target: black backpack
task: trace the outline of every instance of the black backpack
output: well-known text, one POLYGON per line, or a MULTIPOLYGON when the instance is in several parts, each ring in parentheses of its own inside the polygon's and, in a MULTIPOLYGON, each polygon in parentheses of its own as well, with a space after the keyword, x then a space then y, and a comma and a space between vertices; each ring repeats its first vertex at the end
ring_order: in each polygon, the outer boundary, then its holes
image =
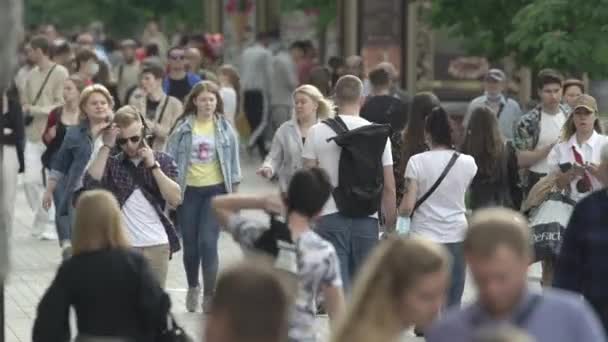
POLYGON ((340 213, 348 217, 365 217, 377 212, 380 206, 384 180, 383 173, 382 157, 391 129, 389 125, 371 124, 350 130, 340 117, 336 115, 336 118, 323 120, 323 123, 329 126, 337 135, 326 140, 333 141, 342 148, 339 163, 339 184, 333 191, 333 196, 340 213))

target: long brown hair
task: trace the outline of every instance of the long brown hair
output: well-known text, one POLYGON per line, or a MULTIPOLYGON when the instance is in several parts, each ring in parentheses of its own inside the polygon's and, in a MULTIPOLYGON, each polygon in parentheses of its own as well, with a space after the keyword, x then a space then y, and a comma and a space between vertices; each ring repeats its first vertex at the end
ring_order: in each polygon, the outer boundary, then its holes
POLYGON ((429 241, 418 239, 393 238, 382 242, 370 255, 360 273, 354 285, 350 307, 339 323, 330 341, 338 342, 394 341, 404 327, 401 312, 402 298, 405 293, 413 288, 421 277, 438 272, 449 272, 450 257, 442 246, 429 241))
POLYGON ((180 122, 188 116, 191 115, 197 116, 197 108, 195 102, 197 97, 203 92, 209 92, 215 95, 217 103, 215 113, 217 115, 224 115, 223 102, 221 96, 219 92, 219 88, 217 84, 211 81, 202 81, 193 86, 190 92, 186 97, 184 107, 184 111, 182 115, 176 122, 180 122))
POLYGON ((499 175, 505 151, 504 141, 499 128, 496 116, 490 108, 484 106, 475 108, 472 112, 468 126, 464 142, 462 146, 462 152, 473 157, 478 167, 478 173, 486 176, 499 175))
POLYGON ((408 118, 408 123, 403 133, 402 140, 402 160, 399 168, 404 171, 411 156, 426 151, 427 148, 424 135, 426 119, 433 109, 440 106, 440 102, 436 95, 431 92, 422 92, 415 95, 412 100, 411 109, 408 118))
POLYGON ((73 250, 73 254, 77 255, 82 253, 114 248, 128 248, 129 245, 125 236, 125 229, 119 205, 115 197, 110 192, 103 190, 94 190, 84 192, 79 198, 76 205, 76 211, 72 241, 73 250))

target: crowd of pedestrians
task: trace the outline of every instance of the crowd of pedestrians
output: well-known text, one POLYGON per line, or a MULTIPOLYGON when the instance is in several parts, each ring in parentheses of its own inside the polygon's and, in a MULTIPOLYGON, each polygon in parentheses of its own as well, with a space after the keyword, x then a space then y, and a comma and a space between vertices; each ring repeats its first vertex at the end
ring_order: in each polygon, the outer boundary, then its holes
POLYGON ((163 341, 182 333, 171 314, 171 303, 164 289, 171 256, 181 250, 187 289, 184 310, 207 314, 205 341, 318 341, 317 314, 329 314, 331 342, 396 341, 408 334, 424 335, 428 341, 605 341, 608 319, 604 252, 608 177, 608 138, 604 137, 596 100, 585 92, 585 83, 550 69, 541 70, 537 79, 539 104, 526 114, 508 94, 508 76, 500 69, 489 69, 483 79, 484 94, 472 101, 464 115, 464 140, 456 139, 457 124, 431 91, 409 95, 399 88, 396 67, 385 61, 367 70, 361 57, 332 58, 327 66, 319 65, 312 43, 298 40, 287 47, 273 47, 271 34, 258 34, 255 43, 244 49, 238 65, 220 65, 205 47, 205 35, 177 37, 170 43, 153 20, 140 40, 124 39, 116 51, 105 50, 97 34, 81 33, 71 39, 34 35, 23 44, 24 62, 9 90, 3 94, 0 133, 5 181, 10 191, 3 194, 2 204, 14 208, 18 173, 24 173, 23 190, 33 213, 32 233, 39 238, 59 241, 63 262, 39 305, 33 341, 66 341, 77 335, 78 341, 163 341), (243 177, 241 162, 244 152, 261 158, 257 175, 278 184, 276 194, 239 194, 243 177), (244 249, 247 261, 220 273, 218 239, 223 229, 244 249), (528 267, 535 261, 542 261, 542 293, 528 288, 528 267), (461 309, 467 271, 478 289, 477 300, 461 309), (254 209, 268 213, 268 221, 253 221, 241 211, 254 209), (78 333, 70 332, 69 308, 75 308, 78 333))

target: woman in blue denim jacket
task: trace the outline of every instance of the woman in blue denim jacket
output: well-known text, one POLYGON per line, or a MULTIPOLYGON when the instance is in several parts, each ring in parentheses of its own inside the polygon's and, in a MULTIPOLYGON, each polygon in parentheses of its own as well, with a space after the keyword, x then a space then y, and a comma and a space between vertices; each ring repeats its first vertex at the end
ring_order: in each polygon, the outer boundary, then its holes
POLYGON ((113 98, 105 87, 101 85, 92 85, 87 87, 82 91, 79 102, 79 107, 82 117, 81 123, 76 126, 68 127, 61 146, 54 156, 51 165, 51 170, 48 178, 46 191, 43 198, 43 207, 48 210, 53 202, 53 194, 56 190, 63 194, 55 204, 58 217, 68 218, 57 223, 60 246, 64 249, 64 258, 69 250, 71 237, 71 219, 73 215, 73 194, 82 187, 82 181, 86 168, 94 156, 96 151, 103 146, 102 137, 104 130, 110 125, 112 118, 111 108, 114 104, 113 98))
POLYGON ((218 86, 211 81, 202 81, 195 85, 186 99, 184 111, 168 141, 167 151, 176 161, 179 173, 178 182, 182 190, 183 203, 178 209, 178 220, 183 239, 183 260, 189 288, 186 298, 186 307, 189 312, 196 311, 200 297, 199 269, 202 265, 204 292, 203 311, 207 311, 214 292, 218 267, 218 251, 219 225, 211 209, 211 201, 214 196, 221 194, 235 192, 241 180, 241 172, 239 158, 239 145, 235 131, 223 114, 223 106, 218 86))

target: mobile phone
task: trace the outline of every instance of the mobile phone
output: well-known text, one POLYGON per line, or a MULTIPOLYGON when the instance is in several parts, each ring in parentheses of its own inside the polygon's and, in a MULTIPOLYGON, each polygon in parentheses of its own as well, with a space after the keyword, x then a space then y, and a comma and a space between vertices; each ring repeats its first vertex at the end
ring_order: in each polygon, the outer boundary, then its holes
POLYGON ((559 164, 559 169, 560 167, 561 172, 566 172, 570 170, 573 166, 572 163, 568 162, 566 163, 559 164))

